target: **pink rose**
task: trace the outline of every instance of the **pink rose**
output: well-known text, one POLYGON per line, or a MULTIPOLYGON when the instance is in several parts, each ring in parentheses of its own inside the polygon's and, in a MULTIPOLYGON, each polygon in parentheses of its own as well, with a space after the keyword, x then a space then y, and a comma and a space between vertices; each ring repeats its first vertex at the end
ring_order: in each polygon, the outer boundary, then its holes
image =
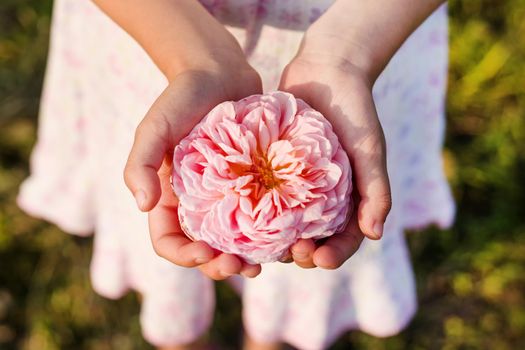
POLYGON ((329 236, 344 228, 350 208, 350 195, 352 188, 350 163, 335 134, 330 123, 318 112, 301 100, 288 93, 276 91, 268 94, 251 96, 236 102, 224 102, 214 108, 175 149, 174 155, 172 183, 174 191, 179 200, 178 212, 181 226, 187 235, 195 240, 201 240, 220 251, 240 256, 249 263, 271 262, 280 259, 299 238, 312 238, 317 239, 329 236))

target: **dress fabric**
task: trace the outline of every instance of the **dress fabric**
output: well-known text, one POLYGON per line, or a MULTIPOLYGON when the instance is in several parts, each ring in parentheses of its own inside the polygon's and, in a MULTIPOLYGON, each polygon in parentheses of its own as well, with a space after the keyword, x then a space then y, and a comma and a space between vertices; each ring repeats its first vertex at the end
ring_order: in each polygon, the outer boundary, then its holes
MULTIPOLYGON (((20 207, 29 214, 52 222, 67 232, 78 235, 95 234, 91 273, 93 287, 100 295, 116 299, 132 288, 143 294, 141 321, 144 337, 154 345, 175 345, 193 341, 209 328, 214 308, 214 284, 196 269, 178 267, 156 256, 150 244, 146 214, 139 212, 122 179, 122 172, 133 140, 134 130, 152 103, 165 87, 167 81, 138 44, 88 0, 55 0, 49 58, 39 120, 38 138, 31 157, 31 175, 22 183, 17 200, 20 207)), ((374 86, 374 95, 387 142, 389 171, 393 196, 393 208, 386 222, 384 237, 378 241, 365 240, 358 252, 337 271, 305 270, 290 264, 273 263, 264 265, 260 277, 242 281, 243 318, 247 332, 258 341, 283 340, 301 349, 326 349, 344 330, 359 329, 375 336, 390 336, 402 330, 414 315, 417 305, 414 278, 404 236, 404 228, 420 228, 433 222, 445 228, 453 221, 454 205, 444 174, 441 155, 444 130, 444 99, 446 84, 448 46, 446 6, 442 6, 417 29, 393 58, 374 86)), ((250 62, 261 74, 265 91, 276 89, 280 73, 296 52, 305 29, 332 4, 332 0, 201 0, 202 4, 230 30, 243 47, 250 62)))

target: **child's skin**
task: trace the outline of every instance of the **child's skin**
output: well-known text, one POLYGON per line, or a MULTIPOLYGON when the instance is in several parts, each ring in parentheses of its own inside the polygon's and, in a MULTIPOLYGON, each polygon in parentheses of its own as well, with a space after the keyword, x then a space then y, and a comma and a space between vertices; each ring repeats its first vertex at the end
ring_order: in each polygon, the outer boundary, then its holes
MULTIPOLYGON (((155 102, 137 129, 134 143, 124 173, 126 183, 136 200, 140 210, 149 212, 149 227, 154 250, 161 256, 181 266, 196 267, 211 278, 218 280, 236 274, 253 277, 260 273, 261 265, 250 265, 231 254, 216 254, 205 242, 192 242, 182 233, 177 216, 177 204, 169 184, 171 152, 181 139, 218 103, 228 100, 236 100, 262 91, 260 76, 248 63, 239 45, 230 33, 195 0, 94 0, 100 7, 142 45, 169 81, 168 87, 155 102)), ((372 86, 383 68, 410 33, 441 4, 444 0, 378 0, 372 1, 338 0, 306 31, 300 50, 283 72, 279 88, 305 100, 330 120, 351 160, 357 196, 357 211, 344 232, 330 237, 319 247, 311 240, 302 240, 292 246, 290 257, 298 265, 305 268, 319 267, 329 269, 337 268, 355 253, 364 237, 379 239, 383 233, 383 225, 391 206, 391 196, 386 164, 385 141, 372 96, 372 86)), ((248 338, 245 349, 276 349, 278 344, 259 344, 248 338)))

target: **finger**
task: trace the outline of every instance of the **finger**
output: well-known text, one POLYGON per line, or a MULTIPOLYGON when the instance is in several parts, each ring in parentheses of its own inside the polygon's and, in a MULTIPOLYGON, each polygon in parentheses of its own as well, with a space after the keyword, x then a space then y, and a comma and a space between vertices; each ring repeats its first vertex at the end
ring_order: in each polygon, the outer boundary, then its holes
POLYGON ((303 268, 312 268, 316 267, 313 261, 313 254, 316 248, 315 244, 312 239, 301 239, 295 243, 290 249, 293 259, 297 265, 303 268))
POLYGON ((206 243, 201 241, 195 242, 191 241, 180 233, 162 235, 157 241, 153 242, 154 248, 158 255, 180 266, 187 267, 195 267, 207 263, 212 260, 214 255, 213 251, 206 243))
POLYGON ((261 270, 261 265, 259 264, 250 264, 244 263, 241 269, 240 274, 245 277, 249 278, 253 278, 260 274, 261 270))
POLYGON ((327 239, 325 243, 316 250, 313 255, 313 261, 317 267, 328 269, 335 269, 339 267, 357 251, 364 237, 358 226, 355 216, 344 232, 337 233, 327 239))
POLYGON ((172 193, 169 181, 169 174, 171 170, 167 163, 164 163, 159 171, 159 173, 162 189, 162 195, 157 205, 148 213, 149 229, 151 238, 154 249, 158 255, 178 265, 187 267, 196 266, 212 260, 215 254, 212 248, 203 242, 194 242, 185 236, 179 224, 178 216, 177 199, 172 193))
POLYGON ((237 257, 230 254, 222 253, 209 262, 198 267, 205 275, 215 280, 222 280, 234 275, 240 273, 243 267, 241 260, 237 257))

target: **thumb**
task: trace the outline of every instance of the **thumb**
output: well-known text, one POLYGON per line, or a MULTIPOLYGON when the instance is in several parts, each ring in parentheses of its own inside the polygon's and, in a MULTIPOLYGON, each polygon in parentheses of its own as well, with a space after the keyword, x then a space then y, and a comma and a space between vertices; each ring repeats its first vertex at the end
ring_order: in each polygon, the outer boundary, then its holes
MULTIPOLYGON (((208 103, 199 102, 199 95, 193 90, 194 80, 177 79, 169 85, 154 103, 136 129, 134 142, 127 161, 124 172, 124 181, 134 196, 139 209, 143 211, 149 211, 155 207, 161 196, 162 190, 158 172, 165 158, 171 167, 171 158, 174 147, 191 129, 212 106, 208 103)), ((202 99, 206 100, 206 96, 202 99)))
POLYGON ((352 154, 356 186, 359 193, 360 199, 358 209, 358 222, 361 230, 369 239, 379 239, 383 234, 384 223, 392 205, 390 184, 387 171, 386 158, 386 148, 383 134, 380 124, 376 133, 367 138, 352 154))
POLYGON ((173 150, 180 140, 188 134, 198 121, 217 104, 227 99, 218 92, 217 82, 211 81, 208 75, 193 73, 180 76, 171 83, 167 87, 154 103, 136 130, 134 142, 128 158, 124 173, 124 179, 126 184, 135 197, 139 209, 143 211, 149 211, 155 207, 161 197, 162 191, 158 172, 165 158, 170 161, 173 150))
POLYGON ((138 208, 142 211, 150 211, 157 203, 161 195, 161 187, 159 177, 157 173, 165 157, 167 152, 173 148, 173 144, 169 135, 169 126, 167 121, 161 117, 155 117, 149 112, 137 127, 133 145, 126 164, 124 172, 124 179, 127 186, 130 190, 135 198, 138 208))

